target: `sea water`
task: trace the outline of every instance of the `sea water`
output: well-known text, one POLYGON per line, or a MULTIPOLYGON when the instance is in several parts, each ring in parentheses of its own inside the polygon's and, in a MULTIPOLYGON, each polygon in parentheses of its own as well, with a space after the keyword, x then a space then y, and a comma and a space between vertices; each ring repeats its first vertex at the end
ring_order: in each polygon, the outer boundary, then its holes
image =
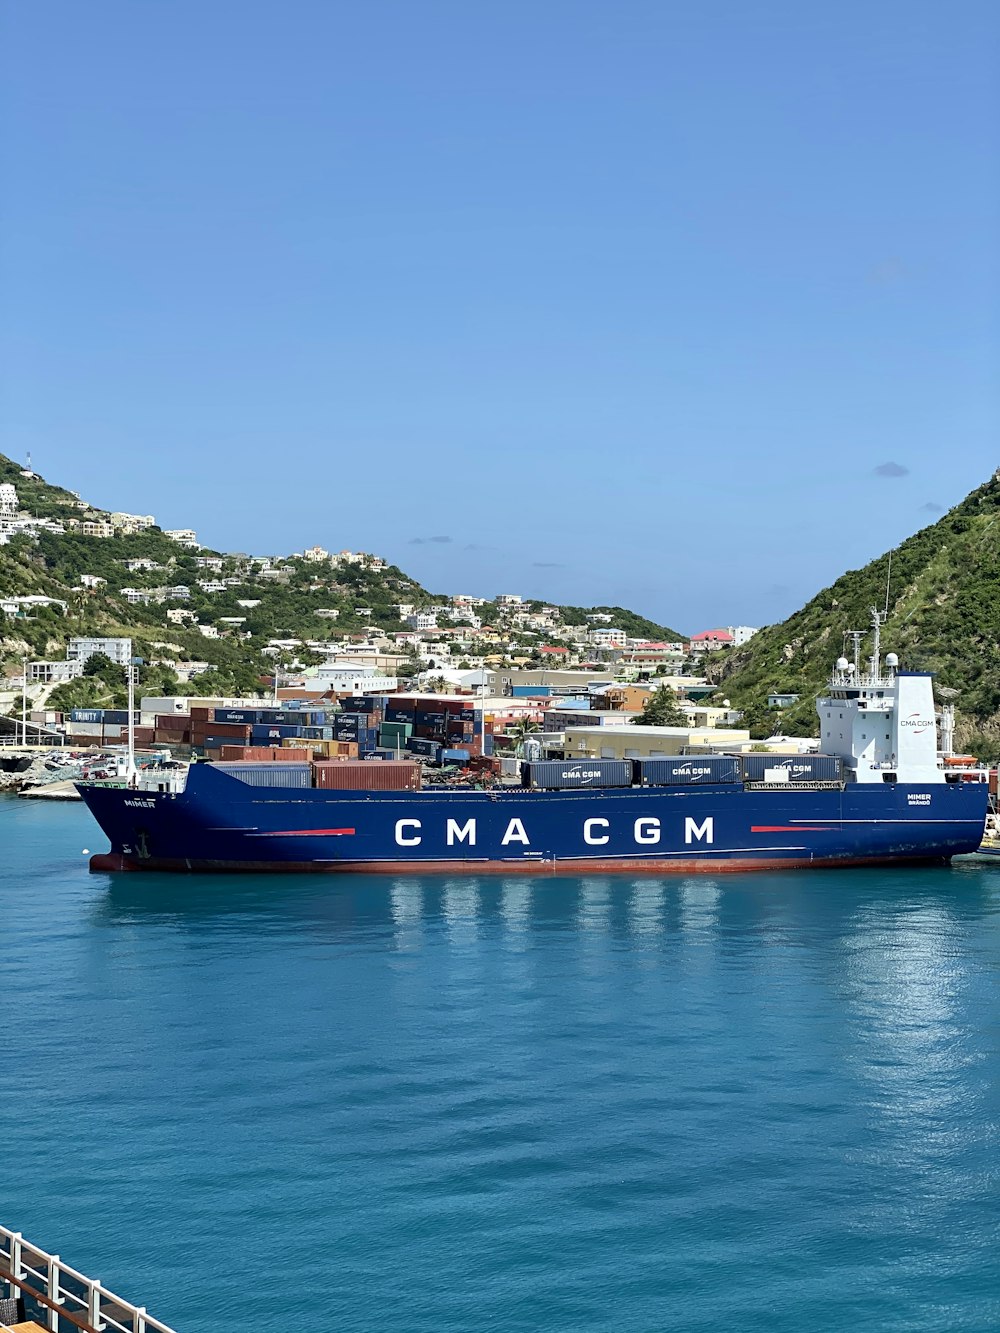
POLYGON ((907 868, 709 877, 348 877, 89 875, 84 850, 105 847, 85 808, 2 799, 0 815, 0 1220, 185 1333, 224 1333, 251 1328, 338 1330, 994 1330, 1000 1326, 1000 914, 1000 867, 907 868))

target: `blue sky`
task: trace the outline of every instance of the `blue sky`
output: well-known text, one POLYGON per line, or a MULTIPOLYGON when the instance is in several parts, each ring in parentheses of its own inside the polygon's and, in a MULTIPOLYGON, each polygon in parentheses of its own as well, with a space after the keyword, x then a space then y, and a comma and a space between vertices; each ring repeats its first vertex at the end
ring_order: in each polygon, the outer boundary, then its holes
POLYGON ((319 544, 382 552, 436 590, 626 604, 683 630, 781 619, 827 583, 934 519, 1000 464, 1000 6, 984 0, 860 3, 507 0, 504 4, 224 0, 25 4, 0 2, 1 448, 105 507, 154 512, 164 526, 192 526, 215 547, 265 552, 319 544))

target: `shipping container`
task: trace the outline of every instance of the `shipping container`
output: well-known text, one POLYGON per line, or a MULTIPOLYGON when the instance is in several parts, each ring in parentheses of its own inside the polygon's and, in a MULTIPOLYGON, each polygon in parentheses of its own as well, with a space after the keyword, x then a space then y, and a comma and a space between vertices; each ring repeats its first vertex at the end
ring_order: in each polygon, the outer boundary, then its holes
POLYGON ((399 722, 406 723, 412 726, 415 722, 417 716, 414 710, 387 707, 384 713, 384 721, 389 722, 399 722))
POLYGON ((441 750, 440 760, 442 764, 467 764, 470 758, 470 750, 463 748, 446 748, 441 750))
POLYGON ((836 782, 842 779, 842 761, 835 756, 813 755, 786 755, 751 753, 742 756, 743 774, 746 781, 765 782, 836 782))
POLYGON ((308 788, 312 786, 311 766, 307 763, 276 763, 218 762, 215 767, 249 786, 292 788, 308 788))
POLYGON ((250 738, 254 743, 279 742, 286 738, 321 740, 334 739, 332 727, 311 727, 282 724, 258 724, 250 728, 250 738))
POLYGON ((212 710, 212 721, 216 723, 240 724, 249 725, 259 723, 262 719, 262 710, 256 709, 237 709, 217 708, 212 710))
POLYGON ((634 780, 637 785, 672 786, 717 783, 734 784, 742 781, 740 761, 736 756, 705 756, 646 757, 632 760, 634 767, 634 780))
POLYGON ((246 740, 250 737, 252 729, 249 725, 230 723, 219 723, 212 721, 197 726, 192 718, 192 732, 197 731, 203 734, 211 734, 231 739, 246 740))
POLYGON ((551 789, 568 789, 614 787, 627 787, 632 785, 632 760, 595 759, 574 760, 550 760, 526 762, 522 766, 522 781, 524 786, 551 789))
POLYGON ((377 761, 368 760, 342 761, 334 760, 313 764, 314 784, 317 788, 343 790, 419 790, 421 785, 421 766, 418 762, 391 760, 377 761))
POLYGON ((409 752, 436 759, 442 747, 439 742, 428 738, 413 736, 406 742, 406 748, 409 752))
POLYGON ((154 724, 157 729, 168 731, 182 731, 189 730, 191 726, 191 719, 189 714, 171 713, 154 715, 154 724))

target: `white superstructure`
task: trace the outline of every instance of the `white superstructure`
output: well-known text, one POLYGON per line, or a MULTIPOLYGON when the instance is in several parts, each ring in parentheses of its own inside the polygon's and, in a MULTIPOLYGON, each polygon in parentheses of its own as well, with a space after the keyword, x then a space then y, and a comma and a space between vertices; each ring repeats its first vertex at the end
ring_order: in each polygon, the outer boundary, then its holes
POLYGON ((880 634, 884 613, 873 610, 872 655, 863 669, 860 659, 861 632, 851 632, 854 645, 853 662, 842 656, 836 663, 826 694, 816 701, 821 723, 820 753, 841 757, 849 774, 859 782, 887 782, 944 783, 947 775, 938 762, 937 732, 931 673, 898 671, 898 658, 891 652, 881 664, 880 634))

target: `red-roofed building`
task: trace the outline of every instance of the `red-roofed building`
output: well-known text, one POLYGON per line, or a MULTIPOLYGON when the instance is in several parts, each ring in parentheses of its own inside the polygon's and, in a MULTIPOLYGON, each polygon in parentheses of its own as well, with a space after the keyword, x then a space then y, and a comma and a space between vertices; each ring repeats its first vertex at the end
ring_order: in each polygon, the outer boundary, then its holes
POLYGON ((712 629, 692 636, 689 646, 689 652, 694 653, 712 651, 730 646, 734 643, 733 635, 726 629, 712 629))
POLYGON ((569 651, 567 647, 543 645, 540 649, 540 654, 549 656, 558 655, 567 655, 569 651))

